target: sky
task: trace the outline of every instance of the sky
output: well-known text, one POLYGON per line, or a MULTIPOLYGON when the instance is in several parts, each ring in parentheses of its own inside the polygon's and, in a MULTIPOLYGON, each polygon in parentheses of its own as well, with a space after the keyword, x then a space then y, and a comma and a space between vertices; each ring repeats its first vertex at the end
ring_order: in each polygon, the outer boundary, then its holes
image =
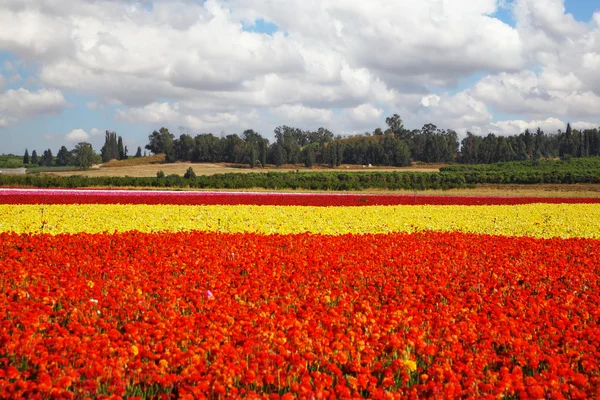
POLYGON ((26 149, 41 151, 88 141, 99 151, 106 130, 118 132, 133 155, 137 146, 144 147, 151 132, 165 126, 174 134, 232 134, 251 128, 272 140, 274 128, 283 124, 310 130, 323 126, 338 134, 349 135, 386 127, 385 118, 397 112, 408 129, 417 129, 428 123, 460 133, 511 135, 539 127, 552 134, 570 122, 576 129, 600 127, 600 3, 593 0, 298 0, 1 0, 0 11, 0 153, 22 154, 26 149))

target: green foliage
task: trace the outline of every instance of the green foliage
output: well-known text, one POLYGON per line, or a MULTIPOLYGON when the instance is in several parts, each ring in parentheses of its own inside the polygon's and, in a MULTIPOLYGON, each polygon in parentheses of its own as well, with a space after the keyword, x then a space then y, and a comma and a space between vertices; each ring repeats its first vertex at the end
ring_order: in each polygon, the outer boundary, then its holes
POLYGON ((187 179, 196 179, 196 175, 192 167, 189 167, 186 171, 184 175, 184 178, 187 179))
POLYGON ((286 163, 287 158, 287 154, 284 148, 281 144, 277 144, 274 146, 273 153, 273 159, 275 166, 279 167, 286 163))
POLYGON ((116 132, 111 132, 107 130, 105 133, 105 143, 101 150, 102 162, 107 162, 114 159, 121 159, 120 156, 121 149, 119 147, 119 140, 122 148, 122 140, 120 136, 118 140, 116 132))
POLYGON ((547 160, 501 163, 490 165, 458 165, 444 168, 438 173, 400 172, 317 172, 289 173, 277 172, 240 174, 234 173, 192 177, 193 170, 189 169, 185 176, 171 175, 166 177, 162 171, 157 172, 157 178, 107 177, 95 177, 89 178, 77 176, 61 177, 38 175, 16 176, 0 176, 0 185, 47 187, 121 187, 125 186, 150 187, 244 189, 258 188, 275 189, 330 190, 361 190, 371 188, 390 190, 402 189, 409 190, 442 189, 472 187, 477 184, 521 184, 600 183, 600 157, 580 159, 573 159, 569 162, 554 160, 547 160))
POLYGON ((39 164, 39 159, 36 150, 33 150, 31 157, 31 164, 39 164))
POLYGON ((119 160, 123 160, 127 159, 127 156, 128 150, 126 146, 123 146, 123 140, 121 136, 119 136, 118 139, 117 149, 118 151, 118 158, 119 160))
POLYGON ((23 160, 23 164, 29 164, 29 156, 28 149, 26 149, 24 155, 23 160))
POLYGON ((91 144, 86 142, 79 142, 75 147, 73 151, 73 161, 74 165, 79 167, 80 169, 85 170, 89 169, 96 159, 93 149, 91 144))
POLYGON ((46 149, 43 153, 39 161, 39 165, 42 167, 49 167, 53 165, 53 157, 52 153, 50 149, 46 149))
POLYGON ((318 145, 314 144, 309 144, 311 145, 305 146, 302 150, 304 161, 304 165, 308 168, 312 168, 313 166, 316 162, 316 154, 318 149, 318 145))
POLYGON ((489 164, 448 166, 440 169, 441 173, 453 173, 463 175, 467 183, 480 184, 484 183, 493 184, 562 184, 585 183, 600 183, 600 157, 559 160, 538 159, 530 161, 512 162, 489 164))
POLYGON ((244 174, 236 173, 220 174, 208 176, 198 176, 194 179, 186 179, 182 176, 172 175, 153 178, 113 177, 84 177, 78 176, 62 177, 39 175, 13 176, 0 176, 0 185, 47 187, 112 187, 135 186, 139 187, 206 188, 248 189, 253 188, 282 189, 325 190, 360 190, 369 188, 392 189, 442 189, 468 187, 463 177, 457 174, 365 172, 340 173, 336 172, 305 172, 301 173, 289 172, 284 173, 276 172, 268 173, 250 173, 244 174))
POLYGON ((57 166, 45 167, 38 166, 31 168, 27 168, 27 174, 37 174, 51 172, 67 172, 78 171, 82 170, 78 167, 74 166, 57 166))
POLYGON ((168 163, 172 163, 177 160, 176 147, 174 141, 174 135, 170 133, 168 129, 163 127, 158 131, 154 131, 149 137, 149 143, 145 148, 156 154, 165 153, 165 161, 168 163))
POLYGON ((0 155, 0 168, 4 169, 7 168, 20 168, 27 167, 30 165, 23 163, 23 157, 12 155, 0 155))
POLYGON ((62 146, 57 154, 56 161, 56 165, 60 167, 64 166, 73 165, 73 157, 71 153, 72 152, 69 152, 65 146, 62 146))

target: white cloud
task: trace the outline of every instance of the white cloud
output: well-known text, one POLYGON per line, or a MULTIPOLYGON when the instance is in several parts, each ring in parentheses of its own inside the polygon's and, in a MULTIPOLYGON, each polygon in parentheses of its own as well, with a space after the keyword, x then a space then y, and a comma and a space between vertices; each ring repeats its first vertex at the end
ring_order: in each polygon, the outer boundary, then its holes
POLYGON ((574 129, 583 129, 581 130, 590 129, 596 129, 600 128, 600 123, 596 122, 577 121, 572 123, 571 124, 574 129))
POLYGON ((216 129, 229 128, 246 129, 256 123, 258 119, 256 111, 252 110, 242 113, 198 111, 194 108, 192 103, 185 104, 164 102, 162 103, 153 103, 143 107, 131 108, 117 111, 117 118, 127 122, 157 125, 165 125, 189 127, 195 131, 207 132, 216 129))
POLYGON ((102 135, 103 133, 102 131, 96 128, 92 128, 90 132, 91 135, 93 136, 102 135))
POLYGON ((422 124, 429 123, 433 123, 442 128, 447 128, 455 130, 462 133, 469 131, 475 133, 484 133, 483 127, 492 121, 493 116, 484 103, 474 98, 467 92, 460 92, 455 95, 443 94, 439 96, 429 97, 425 101, 421 100, 421 106, 416 112, 416 120, 422 124))
POLYGON ((300 104, 293 105, 284 105, 271 109, 272 113, 276 114, 284 119, 298 123, 302 122, 310 124, 315 123, 323 123, 331 121, 333 117, 333 111, 329 109, 323 109, 306 107, 300 104))
POLYGON ((0 8, 0 47, 19 59, 5 62, 4 69, 14 75, 33 76, 23 85, 43 89, 21 89, 0 93, 0 122, 4 125, 46 113, 60 112, 67 105, 62 92, 94 96, 85 105, 91 111, 117 106, 116 119, 136 124, 186 126, 194 130, 217 130, 271 127, 282 124, 325 125, 344 133, 382 126, 385 114, 400 113, 408 128, 431 122, 445 128, 484 133, 491 129, 507 132, 537 121, 594 120, 600 105, 600 12, 588 23, 579 22, 564 12, 564 0, 513 0, 515 28, 493 17, 503 0, 416 0, 367 2, 356 0, 208 0, 204 2, 183 0, 154 0, 150 9, 140 2, 101 0, 4 0, 0 8), (272 35, 244 31, 260 18, 278 25, 279 31, 272 35), (457 87, 475 74, 486 75, 479 82, 457 87), (495 113, 511 114, 511 121, 496 121, 495 113), (23 74, 23 68, 31 68, 34 74, 23 74))
POLYGON ((428 83, 433 79, 442 83, 454 80, 463 73, 470 73, 481 69, 495 71, 506 69, 517 69, 523 66, 520 39, 516 30, 496 19, 487 16, 497 10, 497 0, 483 0, 475 2, 464 0, 432 1, 408 0, 400 2, 380 1, 376 4, 355 0, 341 1, 331 0, 318 0, 274 2, 263 0, 229 0, 234 17, 252 20, 260 16, 274 22, 291 37, 323 44, 343 54, 349 63, 363 66, 378 74, 396 76, 406 81, 415 80, 428 83))
POLYGON ((81 129, 74 129, 66 135, 65 136, 66 140, 70 141, 71 142, 85 142, 89 140, 90 138, 90 134, 88 134, 85 130, 81 129))
POLYGON ((346 110, 345 113, 352 119, 356 121, 373 122, 373 121, 381 118, 383 114, 383 109, 377 108, 370 104, 363 104, 358 106, 351 109, 346 110))
POLYGON ((514 114, 522 113, 534 117, 541 117, 549 115, 564 117, 592 117, 597 115, 597 111, 600 107, 600 96, 585 87, 577 77, 572 73, 564 75, 555 70, 544 70, 539 75, 532 71, 526 71, 515 74, 504 73, 486 77, 476 84, 470 92, 474 97, 502 112, 514 114))
POLYGON ((461 75, 479 70, 498 71, 504 69, 516 70, 522 66, 521 45, 516 29, 488 16, 497 9, 496 0, 428 2, 410 0, 398 3, 382 2, 375 7, 359 1, 340 2, 336 0, 275 2, 265 1, 217 1, 197 2, 156 0, 151 10, 129 2, 69 0, 59 3, 48 0, 27 3, 11 0, 5 4, 0 23, 8 28, 0 31, 0 46, 27 60, 41 61, 40 78, 44 84, 94 95, 126 105, 141 107, 170 98, 177 101, 224 98, 253 107, 301 103, 311 108, 340 107, 355 107, 370 101, 393 101, 395 91, 406 85, 455 82, 461 75), (258 17, 275 22, 282 30, 271 36, 242 30, 242 21, 254 22, 258 17))
POLYGON ((524 121, 522 120, 514 120, 502 121, 489 124, 488 131, 494 133, 501 135, 512 135, 521 133, 528 129, 533 132, 539 128, 548 133, 553 133, 560 129, 563 130, 566 128, 566 123, 556 118, 549 118, 545 120, 524 121))
POLYGON ((2 74, 0 74, 0 89, 5 85, 6 81, 6 80, 2 74))
POLYGON ((126 111, 122 110, 118 110, 117 114, 120 119, 130 122, 160 124, 166 122, 171 122, 175 121, 181 117, 179 110, 179 104, 177 103, 172 104, 165 102, 163 103, 152 103, 146 106, 138 108, 130 108, 126 111))
POLYGON ((26 89, 21 88, 17 90, 11 89, 4 92, 0 93, 0 117, 8 121, 16 121, 34 118, 40 115, 47 114, 54 114, 60 112, 68 105, 63 95, 59 90, 51 89, 41 89, 35 92, 32 92, 26 89))
POLYGON ((438 105, 441 99, 438 95, 434 94, 430 94, 422 97, 421 103, 424 107, 428 107, 430 106, 434 107, 438 105))

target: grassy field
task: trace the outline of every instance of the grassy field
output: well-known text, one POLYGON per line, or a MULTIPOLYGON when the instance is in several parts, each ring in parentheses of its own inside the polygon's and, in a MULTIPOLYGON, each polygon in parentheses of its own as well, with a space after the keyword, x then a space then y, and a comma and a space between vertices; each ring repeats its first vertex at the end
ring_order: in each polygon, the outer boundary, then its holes
POLYGON ((357 171, 394 171, 417 172, 439 172, 440 165, 415 165, 411 167, 398 168, 390 167, 364 167, 353 165, 343 165, 335 169, 324 167, 307 168, 303 166, 288 165, 280 167, 268 166, 264 169, 260 168, 251 169, 246 166, 233 166, 222 163, 191 163, 181 162, 170 164, 160 164, 160 156, 118 161, 112 161, 97 168, 84 171, 49 171, 47 175, 63 176, 78 175, 92 177, 105 176, 154 177, 160 169, 167 175, 173 174, 183 175, 190 166, 197 175, 210 175, 237 172, 241 173, 258 172, 269 172, 273 171, 282 172, 297 171, 301 172, 328 171, 338 171, 342 172, 357 171))
POLYGON ((23 156, 7 155, 0 155, 0 162, 22 162, 23 160, 23 156))
MULTIPOLYGON (((297 171, 301 172, 320 171, 337 171, 341 172, 360 171, 383 171, 426 172, 437 172, 447 165, 415 164, 410 167, 399 168, 389 167, 365 167, 353 165, 343 165, 335 169, 331 169, 325 166, 316 166, 312 168, 307 168, 302 165, 288 165, 280 167, 268 166, 264 169, 260 168, 251 169, 245 165, 231 165, 223 163, 191 163, 181 162, 170 164, 164 164, 164 154, 140 158, 132 158, 120 161, 114 160, 86 171, 66 169, 62 171, 56 169, 40 170, 44 174, 58 176, 67 176, 78 175, 92 177, 155 177, 158 171, 162 171, 167 175, 173 174, 182 176, 190 166, 197 175, 208 175, 230 173, 269 172, 273 171, 282 172, 297 171)), ((476 188, 452 189, 443 191, 435 190, 416 191, 408 190, 396 190, 366 189, 360 193, 391 193, 423 196, 430 195, 459 196, 512 196, 535 197, 581 197, 600 198, 600 184, 535 184, 527 185, 505 184, 479 184, 476 188)), ((243 189, 235 191, 270 191, 266 189, 243 189)), ((293 189, 277 191, 296 192, 293 189)), ((152 189, 136 187, 131 189, 152 189)), ((199 190, 197 189, 182 189, 186 190, 199 190)))

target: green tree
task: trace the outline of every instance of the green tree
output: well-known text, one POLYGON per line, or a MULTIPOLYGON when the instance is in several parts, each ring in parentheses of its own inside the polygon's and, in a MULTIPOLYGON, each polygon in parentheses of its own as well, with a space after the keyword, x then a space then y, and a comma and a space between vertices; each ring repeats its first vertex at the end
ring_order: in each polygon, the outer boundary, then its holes
POLYGON ((177 161, 177 157, 176 156, 173 135, 167 132, 168 133, 164 135, 163 140, 163 149, 165 156, 165 162, 169 163, 173 163, 177 161))
POLYGON ((268 141, 267 139, 263 139, 260 145, 260 155, 261 167, 263 168, 265 167, 267 162, 268 148, 268 141))
POLYGON ((123 140, 121 136, 119 136, 118 139, 117 149, 118 153, 118 158, 119 160, 123 160, 127 158, 127 149, 123 144, 123 140))
POLYGON ((196 175, 192 167, 189 167, 186 171, 184 175, 184 178, 187 179, 195 179, 196 177, 196 175))
POLYGON ((577 157, 577 149, 576 140, 573 134, 573 131, 571 127, 570 123, 568 123, 565 133, 560 138, 561 142, 559 148, 559 154, 561 158, 577 157))
POLYGON ((188 134, 181 134, 179 139, 175 140, 174 143, 176 158, 183 161, 192 161, 194 157, 195 145, 195 141, 193 137, 188 134))
POLYGON ((248 162, 251 168, 255 168, 257 160, 264 166, 263 162, 266 155, 264 153, 264 148, 268 142, 258 133, 251 129, 243 131, 242 138, 246 143, 248 148, 246 149, 248 162))
POLYGON ((300 163, 302 158, 301 153, 301 148, 309 142, 309 138, 307 133, 298 128, 289 127, 284 125, 276 128, 274 130, 276 141, 285 151, 286 159, 284 163, 296 164, 300 163))
POLYGON ((135 158, 141 158, 142 156, 142 151, 141 146, 138 146, 137 151, 135 155, 135 158))
POLYGON ((333 168, 339 165, 338 160, 338 147, 336 142, 329 142, 326 150, 327 156, 328 164, 330 168, 333 168))
POLYGON ((73 161, 72 160, 72 156, 65 146, 61 146, 57 154, 56 165, 59 166, 65 166, 72 165, 73 161))
POLYGON ((285 149, 284 149, 283 145, 277 143, 275 144, 274 145, 273 154, 273 158, 274 164, 278 167, 286 163, 287 158, 285 149))
POLYGON ((394 114, 393 116, 389 117, 386 118, 386 125, 387 123, 389 129, 394 135, 398 135, 403 129, 404 128, 402 119, 401 118, 398 114, 394 114))
POLYGON ((42 166, 52 166, 53 162, 53 157, 52 153, 50 149, 48 149, 43 152, 41 157, 39 161, 39 165, 42 166))
POLYGON ((409 166, 412 164, 410 148, 409 143, 405 140, 397 140, 395 144, 394 163, 395 166, 403 167, 404 166, 409 166))
POLYGON ((224 142, 220 139, 209 133, 210 134, 205 134, 197 135, 194 139, 195 142, 192 160, 195 162, 215 162, 224 161, 223 146, 224 142))
POLYGON ((304 165, 308 168, 312 168, 313 166, 316 162, 316 148, 318 147, 318 143, 314 143, 309 145, 308 145, 303 148, 302 151, 304 158, 304 165))
POLYGON ((105 142, 101 150, 102 162, 107 162, 114 159, 119 159, 119 154, 120 156, 119 150, 117 136, 116 132, 111 132, 107 130, 105 133, 105 142))
POLYGON ((89 169, 94 162, 95 156, 92 145, 86 142, 79 142, 75 147, 73 151, 73 160, 76 167, 77 165, 80 169, 85 170, 89 169))
POLYGON ((26 149, 24 155, 23 160, 23 164, 29 164, 29 154, 28 149, 26 149))
POLYGON ((153 133, 149 135, 149 143, 144 147, 148 150, 155 154, 167 153, 167 148, 170 147, 169 152, 173 151, 173 158, 175 155, 174 153, 173 142, 175 138, 173 134, 171 134, 167 128, 162 127, 159 131, 153 131, 153 133))
POLYGON ((33 150, 32 154, 31 155, 31 164, 39 164, 39 160, 38 157, 36 150, 33 150))

